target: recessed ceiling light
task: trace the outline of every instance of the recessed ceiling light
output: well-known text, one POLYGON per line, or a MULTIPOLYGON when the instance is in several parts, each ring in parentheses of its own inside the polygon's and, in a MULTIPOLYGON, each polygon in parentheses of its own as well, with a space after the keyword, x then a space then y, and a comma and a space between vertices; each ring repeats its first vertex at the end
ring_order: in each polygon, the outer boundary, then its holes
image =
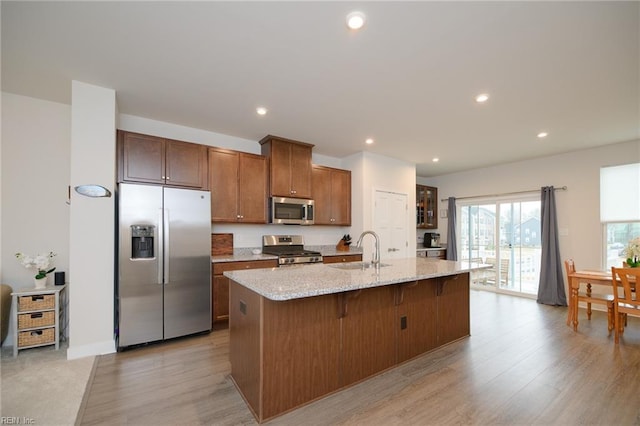
POLYGON ((487 94, 479 94, 475 99, 477 103, 483 103, 485 102, 489 99, 489 95, 487 94))
POLYGON ((369 138, 365 140, 365 143, 369 145, 374 143, 374 140, 371 138, 369 138))
POLYGON ((432 162, 436 163, 439 162, 439 158, 435 157, 432 159, 432 162))
POLYGON ((546 132, 541 132, 537 134, 537 137, 541 139, 547 137, 548 135, 548 133, 546 132))
POLYGON ((256 113, 259 115, 267 115, 265 114, 269 111, 264 107, 260 107, 256 108, 256 113))
POLYGON ((365 22, 365 16, 363 13, 358 11, 354 11, 354 12, 349 13, 346 18, 346 22, 348 27, 351 29, 355 30, 359 29, 363 27, 365 22))

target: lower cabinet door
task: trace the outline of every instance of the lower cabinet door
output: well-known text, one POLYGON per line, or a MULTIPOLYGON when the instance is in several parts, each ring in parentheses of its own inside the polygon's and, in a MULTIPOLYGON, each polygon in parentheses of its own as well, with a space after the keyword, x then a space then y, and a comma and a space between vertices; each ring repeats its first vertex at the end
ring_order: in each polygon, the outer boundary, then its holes
POLYGON ((373 375, 394 365, 396 360, 395 286, 384 286, 380 287, 342 293, 342 342, 343 346, 341 376, 341 387, 373 375))
POLYGON ((470 336, 470 305, 469 282, 469 273, 462 273, 454 276, 438 278, 438 313, 437 317, 438 325, 438 345, 448 343, 466 336, 470 336))
POLYGON ((436 294, 437 288, 437 279, 427 279, 398 285, 398 308, 396 322, 398 333, 398 362, 403 362, 435 348, 438 346, 437 331, 437 313, 438 303, 436 294))
POLYGON ((226 321, 229 317, 229 279, 224 276, 217 276, 213 275, 212 298, 212 324, 221 321, 226 321))
POLYGON ((337 308, 339 295, 333 294, 285 301, 262 300, 262 369, 263 398, 262 405, 262 419, 266 419, 334 391, 339 388, 340 322, 337 308))

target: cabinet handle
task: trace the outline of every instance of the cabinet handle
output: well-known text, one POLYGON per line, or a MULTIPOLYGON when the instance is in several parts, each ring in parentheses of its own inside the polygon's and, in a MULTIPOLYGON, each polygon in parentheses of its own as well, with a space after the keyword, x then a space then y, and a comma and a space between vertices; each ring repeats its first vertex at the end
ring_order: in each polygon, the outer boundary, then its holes
POLYGON ((166 180, 170 180, 170 176, 169 178, 167 175, 166 180))

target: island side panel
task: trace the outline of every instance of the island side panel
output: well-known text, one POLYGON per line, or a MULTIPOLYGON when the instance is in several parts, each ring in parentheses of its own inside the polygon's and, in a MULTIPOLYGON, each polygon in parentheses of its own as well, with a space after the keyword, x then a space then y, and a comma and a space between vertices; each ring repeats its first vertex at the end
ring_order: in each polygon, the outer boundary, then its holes
POLYGON ((339 388, 340 337, 339 295, 333 294, 285 301, 275 301, 264 299, 263 304, 264 313, 263 320, 263 421, 334 391, 339 388))
POLYGON ((392 366, 396 363, 396 345, 397 331, 395 298, 396 294, 396 285, 390 285, 357 291, 350 291, 343 294, 342 342, 343 354, 341 373, 341 385, 346 386, 371 376, 392 366))
POLYGON ((255 416, 259 418, 260 409, 261 361, 260 354, 261 301, 262 297, 230 279, 229 284, 230 309, 229 330, 230 335, 229 352, 231 367, 231 375, 241 393, 255 416))
POLYGON ((437 300, 437 279, 428 279, 398 285, 398 310, 396 322, 398 329, 398 363, 403 362, 438 347, 437 300))
POLYGON ((438 345, 442 345, 470 335, 470 297, 469 278, 470 274, 467 272, 451 276, 442 277, 438 278, 439 282, 438 311, 438 320, 439 328, 438 345))

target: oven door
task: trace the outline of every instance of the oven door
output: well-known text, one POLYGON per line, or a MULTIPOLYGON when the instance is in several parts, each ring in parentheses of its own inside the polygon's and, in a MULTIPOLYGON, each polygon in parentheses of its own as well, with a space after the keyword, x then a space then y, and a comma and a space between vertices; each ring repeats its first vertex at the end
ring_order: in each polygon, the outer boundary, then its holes
POLYGON ((288 224, 309 225, 313 224, 313 200, 288 198, 282 197, 273 197, 271 205, 271 223, 280 224, 288 224))

